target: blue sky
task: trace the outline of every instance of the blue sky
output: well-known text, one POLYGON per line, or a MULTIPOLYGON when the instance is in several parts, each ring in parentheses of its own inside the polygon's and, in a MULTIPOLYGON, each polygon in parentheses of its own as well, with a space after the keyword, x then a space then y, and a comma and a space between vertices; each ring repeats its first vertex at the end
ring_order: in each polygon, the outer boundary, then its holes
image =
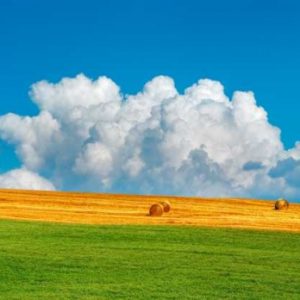
MULTIPOLYGON (((97 0, 73 1, 2 0, 0 6, 0 94, 1 100, 0 115, 12 112, 22 115, 35 115, 39 110, 30 100, 28 94, 31 84, 44 79, 57 83, 62 77, 72 77, 81 72, 94 79, 103 74, 111 78, 121 87, 124 94, 138 92, 146 82, 157 75, 166 75, 174 78, 177 88, 181 92, 200 78, 208 78, 220 81, 224 85, 226 94, 230 97, 235 90, 254 91, 257 102, 268 112, 270 123, 282 129, 282 139, 286 148, 292 147, 299 138, 299 130, 298 117, 300 94, 298 83, 300 76, 300 6, 299 2, 290 0, 273 0, 218 1, 184 0, 105 1, 97 0)), ((2 142, 1 170, 5 171, 18 165, 13 153, 13 148, 2 142)))
POLYGON ((2 0, 0 12, 0 62, 1 68, 0 81, 1 103, 0 114, 12 111, 23 114, 32 113, 36 111, 27 96, 30 85, 41 79, 56 81, 65 76, 73 76, 81 72, 93 77, 105 74, 114 79, 122 88, 123 92, 137 92, 146 81, 159 74, 171 75, 175 80, 177 87, 182 89, 200 78, 206 77, 222 81, 229 96, 235 90, 254 90, 259 103, 268 111, 271 122, 281 128, 283 140, 287 146, 292 146, 298 137, 298 109, 300 94, 298 83, 300 76, 300 24, 299 11, 300 5, 295 1, 257 1, 253 0, 239 1, 203 1, 199 0, 169 1, 148 0, 140 1, 90 1, 73 1, 2 0))

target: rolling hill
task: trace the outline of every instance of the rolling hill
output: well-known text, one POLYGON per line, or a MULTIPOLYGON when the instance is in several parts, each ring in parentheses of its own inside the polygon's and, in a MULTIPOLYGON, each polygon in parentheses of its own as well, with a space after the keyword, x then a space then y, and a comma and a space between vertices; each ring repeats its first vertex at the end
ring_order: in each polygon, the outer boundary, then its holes
POLYGON ((300 204, 291 204, 288 210, 274 211, 274 201, 230 198, 203 198, 160 196, 123 195, 64 192, 27 191, 19 190, 0 190, 0 219, 7 219, 30 220, 69 223, 92 224, 111 224, 120 225, 124 224, 153 225, 181 225, 256 229, 289 231, 300 232, 300 204), (172 203, 172 211, 160 217, 148 217, 148 211, 151 203, 167 200, 172 203))

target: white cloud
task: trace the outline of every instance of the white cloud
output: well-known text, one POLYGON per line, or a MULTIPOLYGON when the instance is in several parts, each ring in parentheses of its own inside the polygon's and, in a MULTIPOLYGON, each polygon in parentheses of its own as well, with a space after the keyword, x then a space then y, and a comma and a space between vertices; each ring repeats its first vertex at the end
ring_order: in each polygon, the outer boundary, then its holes
POLYGON ((42 177, 37 174, 22 168, 20 169, 15 169, 0 175, 0 188, 8 188, 21 189, 44 190, 55 190, 55 188, 53 184, 49 181, 42 177))
POLYGON ((60 124, 52 116, 49 112, 43 111, 36 117, 21 117, 11 113, 4 116, 0 117, 0 134, 1 138, 12 144, 16 144, 16 152, 22 159, 24 165, 32 170, 41 169, 45 164, 48 158, 52 159, 60 139, 60 124))
POLYGON ((300 195, 300 189, 293 179, 295 175, 273 177, 271 170, 275 168, 280 161, 292 157, 297 163, 300 158, 299 144, 286 152, 280 138, 280 130, 269 123, 266 111, 257 105, 253 92, 235 92, 232 99, 227 98, 221 83, 207 79, 201 80, 185 90, 183 94, 178 93, 171 77, 159 76, 146 83, 142 91, 134 95, 123 96, 118 86, 109 78, 101 77, 94 81, 81 74, 74 78, 65 78, 55 84, 44 81, 33 84, 30 95, 41 111, 39 115, 32 117, 23 117, 11 114, 0 117, 0 135, 2 139, 14 145, 21 162, 27 169, 44 174, 59 188, 86 189, 98 191, 122 191, 139 193, 167 193, 205 195, 236 195, 253 196, 300 195))
POLYGON ((99 106, 104 109, 106 104, 112 105, 114 102, 119 103, 121 98, 118 86, 113 81, 106 77, 100 77, 95 81, 93 81, 81 74, 74 78, 63 78, 59 84, 53 84, 43 81, 33 85, 30 93, 33 100, 41 110, 49 111, 52 115, 64 117, 72 112, 75 108, 87 108, 95 106, 99 106))
POLYGON ((99 177, 101 181, 104 185, 107 184, 113 167, 113 158, 111 153, 107 146, 103 144, 99 143, 90 143, 85 146, 82 151, 79 155, 75 162, 74 170, 80 174, 86 175, 90 175, 94 176, 99 177))

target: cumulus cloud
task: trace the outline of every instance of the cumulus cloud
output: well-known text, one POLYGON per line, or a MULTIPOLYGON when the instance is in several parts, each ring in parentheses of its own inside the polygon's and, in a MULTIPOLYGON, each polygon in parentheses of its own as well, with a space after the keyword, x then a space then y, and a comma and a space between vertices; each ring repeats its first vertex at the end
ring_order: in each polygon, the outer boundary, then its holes
POLYGON ((52 183, 37 174, 34 173, 28 170, 24 169, 20 168, 22 169, 15 169, 0 175, 0 187, 3 188, 28 189, 35 190, 55 190, 55 188, 52 183))
POLYGON ((17 154, 21 157, 23 162, 28 168, 33 170, 42 168, 48 158, 52 158, 56 149, 56 145, 59 141, 59 130, 60 126, 57 120, 55 120, 49 112, 43 111, 36 117, 22 117, 11 113, 1 117, 0 118, 1 137, 8 142, 15 145, 17 154))
POLYGON ((122 95, 119 86, 107 77, 100 77, 94 81, 81 74, 74 78, 65 78, 56 84, 43 81, 34 84, 30 92, 31 98, 41 111, 38 115, 32 117, 9 114, 0 117, 0 138, 15 146, 16 152, 23 166, 28 170, 45 176, 60 189, 76 189, 101 191, 145 193, 164 193, 194 195, 233 195, 273 197, 279 195, 283 195, 295 197, 300 194, 300 184, 296 179, 300 157, 300 144, 296 144, 294 149, 285 150, 280 138, 280 130, 269 123, 266 111, 257 104, 253 93, 236 91, 231 100, 225 95, 222 83, 204 78, 188 88, 182 94, 177 91, 173 79, 165 76, 159 76, 146 83, 142 91, 134 95, 122 95), (293 168, 285 172, 278 171, 285 160, 293 159, 293 168))

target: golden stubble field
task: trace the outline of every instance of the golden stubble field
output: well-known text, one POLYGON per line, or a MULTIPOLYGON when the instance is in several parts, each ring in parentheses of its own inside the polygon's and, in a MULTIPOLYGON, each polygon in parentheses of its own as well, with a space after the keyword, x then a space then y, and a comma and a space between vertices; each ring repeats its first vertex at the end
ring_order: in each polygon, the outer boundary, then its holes
POLYGON ((209 198, 176 197, 156 196, 124 195, 82 193, 64 192, 25 191, 17 190, 0 190, 0 219, 7 219, 30 220, 68 223, 91 224, 130 224, 153 225, 180 225, 260 229, 289 231, 300 232, 300 205, 291 203, 288 210, 274 211, 274 201, 255 200, 231 198, 227 199, 209 198), (161 217, 149 217, 148 212, 150 205, 163 200, 171 201, 172 210, 161 217))

